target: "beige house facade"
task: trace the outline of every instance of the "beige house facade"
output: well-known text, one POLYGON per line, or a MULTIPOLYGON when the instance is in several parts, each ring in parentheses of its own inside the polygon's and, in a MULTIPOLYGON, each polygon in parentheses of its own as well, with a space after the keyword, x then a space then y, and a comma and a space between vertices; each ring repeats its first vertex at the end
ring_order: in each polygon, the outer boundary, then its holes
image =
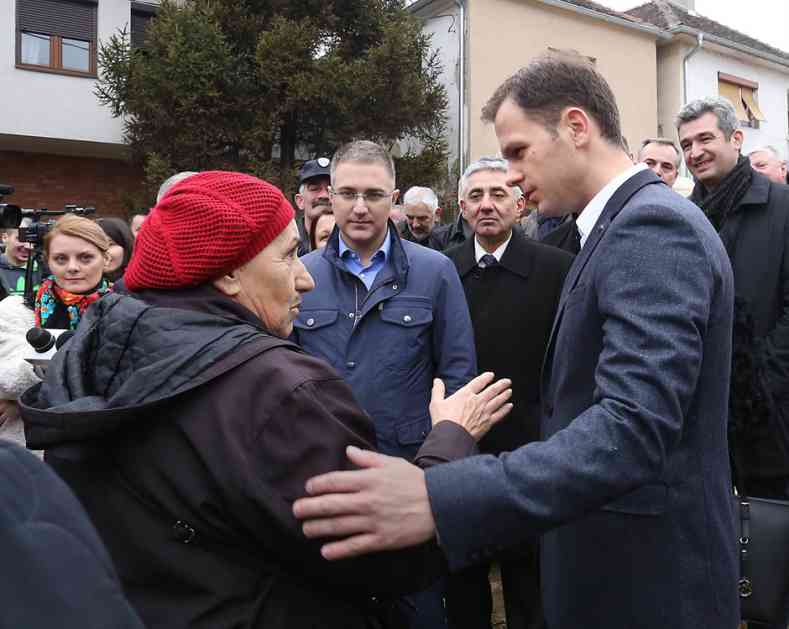
POLYGON ((461 138, 451 137, 450 144, 461 168, 480 156, 498 154, 499 150, 493 128, 480 120, 481 110, 498 85, 536 56, 551 51, 573 51, 590 59, 608 80, 619 103, 624 136, 634 152, 643 138, 656 136, 658 127, 658 87, 657 41, 667 36, 659 29, 591 2, 550 0, 420 0, 411 5, 411 10, 425 21, 425 28, 434 32, 433 45, 441 54, 447 78, 446 84, 450 99, 450 119, 460 119, 450 127, 461 138), (445 43, 445 49, 437 45, 437 40, 445 43))
POLYGON ((785 160, 789 154, 789 54, 694 12, 692 1, 652 0, 627 12, 632 17, 663 29, 671 37, 658 40, 657 60, 658 94, 658 129, 661 134, 676 139, 675 116, 685 102, 709 96, 721 96, 731 101, 737 111, 745 137, 743 149, 746 154, 758 146, 771 145, 785 160))

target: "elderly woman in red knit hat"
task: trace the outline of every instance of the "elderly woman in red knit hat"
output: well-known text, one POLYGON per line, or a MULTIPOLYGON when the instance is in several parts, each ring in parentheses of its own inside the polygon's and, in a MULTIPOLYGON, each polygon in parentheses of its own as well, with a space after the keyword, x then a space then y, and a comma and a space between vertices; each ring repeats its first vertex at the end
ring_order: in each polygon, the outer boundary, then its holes
MULTIPOLYGON (((46 450, 46 458, 79 496, 108 547, 129 598, 149 629, 210 628, 397 627, 397 608, 386 601, 406 591, 423 589, 444 567, 434 543, 414 549, 342 562, 327 562, 320 556, 320 544, 306 539, 291 512, 292 501, 305 495, 305 480, 321 472, 349 467, 344 450, 349 444, 371 449, 375 436, 370 418, 358 407, 348 387, 328 364, 308 355, 288 340, 303 295, 314 283, 297 256, 299 236, 291 206, 278 189, 254 177, 236 173, 203 172, 178 183, 153 209, 140 231, 125 277, 130 296, 108 295, 87 312, 77 332, 50 364, 46 382, 26 392, 22 404, 29 446, 46 450)), ((425 466, 474 453, 476 439, 509 410, 507 380, 487 386, 493 375, 487 373, 445 400, 438 384, 430 410, 437 421, 417 460, 425 466)))

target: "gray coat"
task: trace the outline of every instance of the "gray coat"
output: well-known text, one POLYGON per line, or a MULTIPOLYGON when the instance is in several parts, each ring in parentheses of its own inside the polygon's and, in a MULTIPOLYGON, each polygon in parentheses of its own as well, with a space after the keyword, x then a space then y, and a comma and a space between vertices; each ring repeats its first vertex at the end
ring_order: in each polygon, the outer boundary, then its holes
POLYGON ((672 192, 651 172, 643 171, 630 178, 612 197, 569 272, 562 295, 543 370, 542 442, 532 443, 501 457, 481 456, 426 471, 429 496, 444 551, 455 569, 504 551, 530 537, 542 534, 542 582, 546 621, 550 628, 663 629, 734 628, 738 625, 737 570, 726 427, 734 289, 729 259, 713 228, 697 207, 672 192))

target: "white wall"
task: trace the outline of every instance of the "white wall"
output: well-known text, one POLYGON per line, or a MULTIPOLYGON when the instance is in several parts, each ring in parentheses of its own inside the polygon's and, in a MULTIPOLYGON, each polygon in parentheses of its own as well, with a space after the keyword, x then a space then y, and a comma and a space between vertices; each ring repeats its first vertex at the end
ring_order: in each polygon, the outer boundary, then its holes
MULTIPOLYGON (((122 142, 122 121, 111 117, 109 109, 100 105, 94 94, 95 79, 67 76, 19 69, 15 68, 15 0, 0 0, 0 134, 18 135, 116 144, 122 142)), ((100 40, 108 38, 130 21, 130 0, 101 0, 98 5, 98 35, 100 40)))
MULTIPOLYGON (((445 87, 448 100, 447 115, 447 128, 446 135, 449 152, 449 166, 453 164, 458 157, 459 96, 460 73, 459 54, 459 41, 461 25, 458 8, 452 2, 436 3, 431 7, 431 14, 436 14, 436 17, 425 18, 418 14, 424 21, 423 32, 431 35, 431 50, 438 51, 442 66, 442 74, 440 80, 445 87)), ((406 140, 400 144, 402 152, 406 152, 410 147, 417 153, 422 147, 414 140, 406 140)))
POLYGON ((745 140, 743 149, 745 154, 759 145, 772 145, 786 157, 789 149, 789 130, 787 122, 787 94, 789 90, 789 68, 784 72, 729 56, 707 49, 703 49, 689 61, 688 76, 688 100, 718 95, 718 72, 735 75, 758 83, 758 104, 767 120, 761 123, 759 129, 744 127, 745 140))

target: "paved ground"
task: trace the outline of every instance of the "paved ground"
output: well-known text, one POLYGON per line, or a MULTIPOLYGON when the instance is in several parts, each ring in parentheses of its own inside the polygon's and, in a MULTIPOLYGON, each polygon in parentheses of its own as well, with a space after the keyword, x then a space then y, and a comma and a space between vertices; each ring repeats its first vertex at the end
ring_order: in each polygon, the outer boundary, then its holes
POLYGON ((492 623, 493 629, 506 629, 506 625, 502 589, 498 565, 495 564, 490 574, 492 595, 493 595, 493 604, 492 623))

